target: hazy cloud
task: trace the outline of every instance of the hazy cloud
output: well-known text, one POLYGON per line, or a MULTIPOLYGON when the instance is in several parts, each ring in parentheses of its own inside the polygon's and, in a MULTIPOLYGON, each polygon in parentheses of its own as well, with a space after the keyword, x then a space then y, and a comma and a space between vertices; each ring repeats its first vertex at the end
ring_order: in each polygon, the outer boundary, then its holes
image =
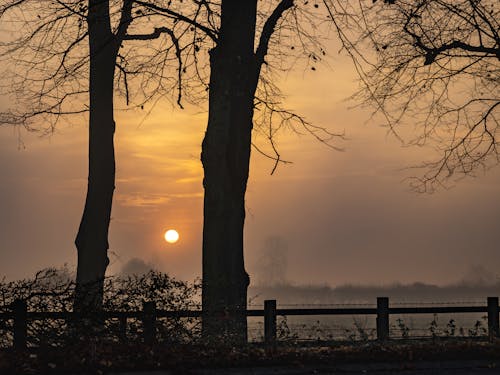
POLYGON ((153 264, 145 262, 145 261, 139 258, 132 258, 122 266, 120 274, 127 276, 132 275, 142 275, 156 269, 153 264))

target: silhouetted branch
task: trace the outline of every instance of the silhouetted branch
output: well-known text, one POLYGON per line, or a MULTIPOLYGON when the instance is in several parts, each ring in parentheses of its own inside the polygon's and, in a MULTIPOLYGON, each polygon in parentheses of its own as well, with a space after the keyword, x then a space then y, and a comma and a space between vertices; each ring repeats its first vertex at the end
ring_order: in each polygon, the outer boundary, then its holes
POLYGON ((122 6, 120 19, 116 33, 116 38, 120 44, 125 38, 128 29, 133 20, 132 11, 134 0, 123 0, 123 6, 122 6))
POLYGON ((476 169, 486 169, 497 164, 500 158, 497 146, 500 129, 498 125, 498 84, 500 68, 500 11, 494 0, 477 1, 423 0, 418 2, 402 0, 389 3, 385 2, 348 4, 333 0, 322 0, 330 12, 330 16, 344 48, 353 60, 363 88, 353 97, 375 108, 375 114, 382 114, 391 131, 403 141, 396 128, 404 123, 411 123, 416 130, 416 136, 404 143, 412 145, 434 145, 442 155, 439 159, 419 165, 424 169, 424 176, 413 179, 412 186, 419 191, 434 191, 436 187, 442 187, 449 180, 473 174, 476 169))
POLYGON ((257 49, 255 53, 256 59, 259 67, 264 61, 264 59, 268 52, 269 44, 271 38, 275 30, 277 24, 283 13, 294 5, 294 0, 281 0, 278 5, 267 19, 264 24, 257 49))
POLYGON ((171 29, 164 27, 160 27, 154 29, 153 33, 147 34, 124 35, 123 40, 150 40, 159 38, 161 34, 165 33, 165 34, 169 35, 175 48, 178 63, 177 74, 178 90, 178 94, 177 103, 182 110, 183 108, 181 103, 182 95, 182 81, 183 65, 181 53, 181 48, 179 44, 179 40, 171 29))
MULTIPOLYGON (((211 39, 215 42, 217 41, 217 35, 215 31, 191 18, 185 16, 179 13, 168 8, 163 7, 153 3, 144 2, 144 1, 137 0, 136 3, 145 7, 146 8, 159 12, 177 20, 184 22, 193 26, 204 32, 211 39)), ((200 5, 206 6, 203 1, 200 5)), ((209 8, 206 9, 210 10, 209 8)))
POLYGON ((274 143, 272 143, 273 147, 273 151, 275 152, 275 156, 269 154, 260 149, 256 144, 252 142, 252 147, 259 153, 267 158, 271 159, 275 162, 271 171, 270 174, 273 175, 279 163, 287 164, 291 164, 294 162, 283 160, 277 150, 274 146, 274 143))

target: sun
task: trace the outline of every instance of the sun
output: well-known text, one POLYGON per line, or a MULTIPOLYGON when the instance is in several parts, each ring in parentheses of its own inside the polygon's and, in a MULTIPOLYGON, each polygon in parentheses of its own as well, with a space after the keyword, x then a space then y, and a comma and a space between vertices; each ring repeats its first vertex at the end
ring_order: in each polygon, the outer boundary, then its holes
POLYGON ((179 234, 176 230, 172 229, 170 229, 165 232, 164 237, 167 242, 172 244, 177 242, 179 238, 179 234))

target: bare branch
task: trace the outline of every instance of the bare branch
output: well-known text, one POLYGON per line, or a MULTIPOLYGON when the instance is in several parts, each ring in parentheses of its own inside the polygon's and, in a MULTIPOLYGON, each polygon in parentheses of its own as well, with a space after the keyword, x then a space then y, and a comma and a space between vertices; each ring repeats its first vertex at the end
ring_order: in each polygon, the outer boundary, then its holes
POLYGON ((274 143, 273 146, 273 151, 275 152, 275 156, 269 154, 260 149, 253 141, 251 144, 254 149, 259 153, 267 158, 271 159, 275 162, 271 171, 270 174, 273 175, 277 168, 279 164, 280 163, 287 164, 291 164, 294 162, 283 160, 277 150, 274 146, 274 143))
POLYGON ((385 2, 349 4, 334 0, 323 0, 332 11, 330 16, 347 53, 351 56, 361 80, 362 89, 354 96, 364 104, 374 107, 376 113, 381 113, 392 132, 396 135, 398 126, 407 123, 414 127, 416 136, 404 142, 411 145, 433 145, 442 156, 418 166, 424 169, 423 176, 413 179, 412 185, 422 191, 433 191, 437 187, 446 186, 446 181, 472 175, 478 170, 488 169, 500 161, 498 142, 500 130, 498 113, 500 100, 499 84, 500 64, 500 9, 494 0, 473 1, 467 0, 422 0, 418 1, 400 0, 389 4, 385 2))
POLYGON ((185 16, 168 8, 162 7, 156 4, 152 3, 145 2, 140 0, 135 0, 135 4, 136 3, 143 6, 148 9, 154 10, 161 13, 169 16, 175 19, 189 24, 197 28, 205 33, 212 41, 217 42, 217 35, 215 31, 200 23, 195 21, 195 20, 185 16))
POLYGON ((259 66, 264 62, 264 58, 268 51, 269 46, 269 42, 275 30, 277 24, 283 13, 294 5, 294 0, 281 0, 280 2, 266 21, 263 28, 260 38, 259 44, 255 53, 256 59, 258 66, 259 66))
POLYGON ((120 19, 116 34, 117 39, 119 44, 123 41, 126 35, 128 28, 133 20, 132 15, 132 9, 134 0, 123 0, 123 4, 122 6, 120 19))

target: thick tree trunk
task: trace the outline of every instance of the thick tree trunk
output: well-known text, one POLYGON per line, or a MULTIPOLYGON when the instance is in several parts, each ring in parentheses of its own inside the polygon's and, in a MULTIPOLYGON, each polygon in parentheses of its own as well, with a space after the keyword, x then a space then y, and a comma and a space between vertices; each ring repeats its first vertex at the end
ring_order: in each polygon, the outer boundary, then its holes
POLYGON ((224 0, 222 4, 221 28, 217 45, 210 53, 211 71, 209 101, 209 116, 207 130, 203 141, 201 158, 204 170, 204 188, 203 275, 202 303, 204 312, 203 319, 203 334, 205 339, 221 341, 231 344, 247 343, 247 325, 245 313, 247 301, 247 288, 250 280, 244 268, 243 247, 243 231, 245 216, 245 197, 249 168, 254 96, 258 78, 254 54, 254 47, 256 12, 256 0, 224 0))
POLYGON ((90 80, 89 84, 90 106, 89 129, 89 159, 88 188, 85 206, 75 243, 78 252, 77 281, 74 307, 75 311, 94 311, 100 309, 102 304, 104 276, 109 261, 107 256, 108 244, 108 234, 115 180, 114 132, 115 128, 113 113, 113 88, 115 64, 118 47, 111 29, 109 14, 109 1, 97 0, 89 0, 88 28, 89 32, 90 60, 90 80))

